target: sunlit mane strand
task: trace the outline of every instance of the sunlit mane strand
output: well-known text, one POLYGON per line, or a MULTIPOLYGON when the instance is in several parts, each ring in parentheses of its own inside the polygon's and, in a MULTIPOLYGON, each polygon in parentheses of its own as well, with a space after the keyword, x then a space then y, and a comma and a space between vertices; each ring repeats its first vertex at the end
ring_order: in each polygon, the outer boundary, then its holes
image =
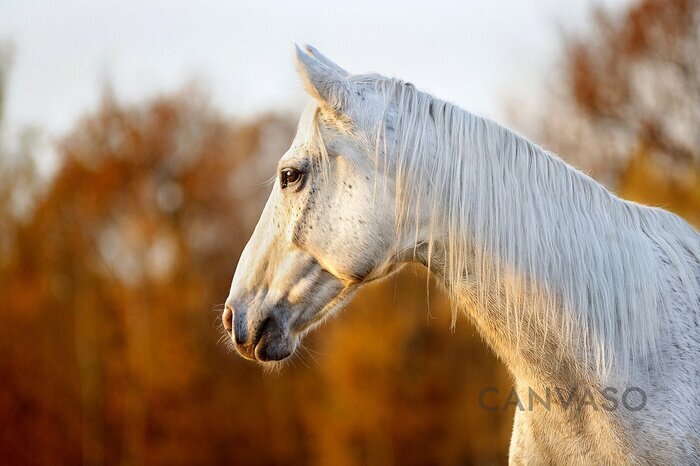
POLYGON ((618 198, 589 177, 524 138, 488 120, 471 114, 398 80, 364 76, 357 80, 372 80, 385 98, 384 118, 376 139, 377 154, 386 154, 396 173, 397 227, 400 233, 409 230, 408 218, 428 227, 427 261, 431 268, 442 274, 458 307, 473 306, 476 312, 496 306, 512 324, 512 341, 519 342, 526 326, 537 323, 566 345, 567 350, 584 357, 588 366, 604 377, 614 368, 618 374, 626 374, 630 365, 658 359, 661 313, 668 303, 661 288, 659 260, 669 261, 677 269, 682 282, 697 304, 700 291, 684 253, 700 261, 700 249, 695 232, 682 220, 666 211, 641 206, 618 198))

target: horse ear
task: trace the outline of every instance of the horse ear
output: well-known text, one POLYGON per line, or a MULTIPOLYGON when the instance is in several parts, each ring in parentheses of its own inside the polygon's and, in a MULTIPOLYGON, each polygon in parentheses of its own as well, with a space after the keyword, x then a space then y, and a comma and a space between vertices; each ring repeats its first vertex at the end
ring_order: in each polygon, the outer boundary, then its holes
POLYGON ((344 77, 350 76, 350 73, 348 72, 324 55, 314 47, 307 44, 305 47, 307 53, 329 67, 333 69, 340 75, 344 77))
POLYGON ((349 74, 344 70, 336 65, 315 49, 307 46, 305 51, 298 46, 296 46, 296 58, 298 71, 305 83, 307 90, 316 98, 334 109, 338 111, 342 110, 346 102, 346 98, 349 94, 349 85, 346 78, 349 74))

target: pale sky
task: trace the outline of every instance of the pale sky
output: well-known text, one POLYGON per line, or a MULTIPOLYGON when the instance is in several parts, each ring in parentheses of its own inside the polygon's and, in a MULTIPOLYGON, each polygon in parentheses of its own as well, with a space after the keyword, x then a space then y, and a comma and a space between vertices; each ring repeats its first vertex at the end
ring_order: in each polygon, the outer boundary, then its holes
POLYGON ((525 99, 540 92, 554 71, 562 31, 583 31, 590 22, 590 8, 595 4, 618 8, 629 0, 478 0, 434 2, 411 0, 389 1, 370 0, 324 1, 201 1, 89 0, 75 1, 37 0, 0 0, 0 39, 9 38, 15 43, 14 69, 10 77, 7 116, 11 128, 33 123, 54 137, 70 129, 78 116, 95 107, 104 82, 109 80, 119 97, 129 101, 177 89, 193 79, 201 82, 219 108, 232 115, 251 116, 266 110, 299 110, 306 99, 293 65, 293 43, 310 43, 351 72, 373 71, 411 81, 419 87, 481 115, 499 118, 506 96, 525 99))

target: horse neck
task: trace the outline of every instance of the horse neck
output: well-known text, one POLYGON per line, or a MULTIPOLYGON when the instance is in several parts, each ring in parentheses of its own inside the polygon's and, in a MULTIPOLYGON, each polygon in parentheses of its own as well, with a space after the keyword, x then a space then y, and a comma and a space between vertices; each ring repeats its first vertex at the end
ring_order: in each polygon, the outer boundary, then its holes
MULTIPOLYGON (((586 365, 572 344, 558 330, 560 324, 556 319, 549 320, 540 316, 535 308, 521 308, 516 315, 503 304, 507 299, 503 284, 478 285, 472 281, 461 281, 455 284, 451 273, 446 273, 445 262, 441 254, 434 250, 432 259, 428 260, 426 251, 427 247, 423 245, 417 249, 416 257, 420 263, 430 268, 448 290, 455 309, 465 312, 469 317, 486 342, 521 384, 531 387, 571 387, 595 384, 596 376, 586 365), (478 288, 485 286, 489 288, 485 293, 478 288)), ((445 248, 444 244, 437 242, 432 246, 437 250, 445 248)))
MULTIPOLYGON (((595 356, 580 344, 588 337, 586 328, 576 328, 576 318, 565 319, 558 288, 548 283, 547 267, 559 270, 562 251, 551 248, 576 244, 569 239, 551 238, 538 251, 526 243, 539 241, 537 234, 544 228, 551 230, 566 222, 565 216, 585 208, 577 197, 591 194, 561 190, 561 186, 582 190, 604 190, 568 166, 516 135, 495 124, 467 114, 461 130, 459 148, 444 142, 424 143, 413 155, 425 161, 447 158, 447 162, 437 164, 409 161, 402 171, 416 177, 417 171, 426 170, 419 176, 434 180, 431 193, 413 192, 422 206, 415 211, 420 213, 419 230, 427 232, 416 257, 442 279, 458 308, 465 309, 489 344, 517 377, 536 383, 573 385, 596 379, 587 356, 595 356), (490 183, 506 183, 510 189, 497 192, 490 183), (566 181, 552 184, 550 176, 565 177, 566 181), (524 167, 531 171, 525 175, 516 172, 524 167), (538 253, 548 257, 531 257, 538 253), (438 154, 424 153, 438 150, 438 154)), ((558 231, 563 236, 571 231, 558 231)))

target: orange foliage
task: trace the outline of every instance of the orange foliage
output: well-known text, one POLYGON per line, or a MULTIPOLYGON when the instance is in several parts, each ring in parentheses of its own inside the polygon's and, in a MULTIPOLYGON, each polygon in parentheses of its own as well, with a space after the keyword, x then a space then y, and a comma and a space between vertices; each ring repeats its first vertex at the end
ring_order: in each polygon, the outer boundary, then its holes
POLYGON ((641 0, 617 16, 596 9, 594 31, 590 36, 568 39, 563 57, 564 73, 555 87, 557 91, 543 107, 547 112, 540 121, 539 138, 555 151, 566 156, 627 198, 667 208, 700 225, 700 199, 698 193, 700 174, 700 71, 700 2, 696 0, 641 0))

